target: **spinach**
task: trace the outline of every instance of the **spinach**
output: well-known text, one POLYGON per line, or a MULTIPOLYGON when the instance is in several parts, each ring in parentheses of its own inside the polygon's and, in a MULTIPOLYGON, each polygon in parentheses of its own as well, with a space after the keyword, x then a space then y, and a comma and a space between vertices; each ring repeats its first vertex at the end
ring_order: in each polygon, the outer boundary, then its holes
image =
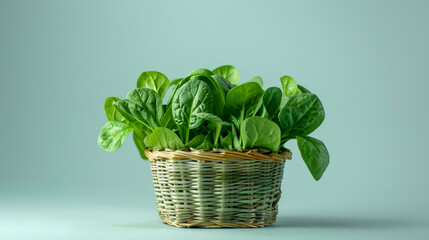
POLYGON ((223 125, 227 125, 225 126, 231 125, 227 122, 222 121, 219 117, 218 117, 210 113, 204 112, 200 112, 195 114, 199 117, 206 120, 211 121, 214 126, 215 130, 214 144, 213 144, 216 148, 218 145, 218 141, 221 131, 223 125))
POLYGON ((230 65, 223 65, 225 66, 221 66, 213 70, 213 73, 217 75, 219 75, 226 79, 231 83, 235 85, 237 85, 239 84, 240 76, 238 70, 234 67, 230 65))
POLYGON ((293 96, 287 101, 285 105, 280 111, 279 115, 279 119, 280 125, 282 129, 282 137, 286 137, 305 136, 309 134, 315 130, 323 122, 325 115, 324 109, 322 104, 318 97, 311 93, 304 93, 293 96))
POLYGON ((208 85, 213 98, 213 101, 217 103, 213 106, 213 113, 218 116, 222 116, 224 107, 225 105, 225 94, 220 85, 218 81, 210 77, 203 75, 191 75, 182 80, 176 87, 175 89, 172 93, 173 97, 171 98, 171 102, 167 103, 170 105, 172 103, 173 99, 177 94, 178 89, 191 80, 199 80, 204 82, 208 85))
POLYGON ((213 148, 212 140, 211 139, 210 135, 209 135, 205 136, 205 137, 202 143, 203 144, 201 144, 196 148, 199 149, 209 149, 213 148))
POLYGON ((210 88, 208 84, 202 81, 198 80, 190 80, 178 89, 173 99, 172 108, 172 112, 173 118, 179 129, 183 141, 187 143, 189 139, 189 130, 198 127, 203 123, 204 119, 198 116, 197 113, 202 112, 211 112, 213 103, 213 97, 211 93, 210 88))
POLYGON ((147 111, 150 116, 155 121, 158 123, 162 117, 163 111, 162 105, 162 101, 158 93, 150 89, 145 88, 141 88, 139 89, 135 89, 131 91, 127 94, 126 98, 136 102, 143 106, 147 111))
POLYGON ((226 106, 229 111, 229 114, 237 119, 240 124, 245 118, 252 116, 257 110, 258 105, 261 99, 264 92, 258 83, 252 82, 248 82, 233 88, 229 91, 226 97, 226 106))
POLYGON ((309 90, 304 87, 300 85, 298 85, 299 90, 303 93, 311 93, 309 90))
POLYGON ((221 76, 219 75, 212 75, 211 77, 217 81, 218 81, 218 82, 225 94, 227 94, 229 91, 231 89, 235 86, 232 84, 227 80, 221 76))
POLYGON ((157 93, 150 89, 143 88, 139 89, 136 89, 132 91, 127 95, 127 99, 121 100, 114 103, 115 108, 120 112, 122 116, 138 129, 142 131, 152 131, 160 125, 160 119, 162 116, 162 106, 161 101, 157 93))
POLYGON ((117 111, 113 105, 113 103, 121 100, 121 99, 114 97, 108 97, 110 98, 106 98, 104 104, 104 108, 106 116, 109 121, 116 121, 126 123, 128 123, 128 121, 117 111))
POLYGON ((133 128, 129 126, 130 125, 121 122, 113 121, 108 121, 104 126, 101 131, 98 138, 98 143, 101 148, 107 151, 114 151, 120 148, 129 134, 133 129, 133 128))
POLYGON ((322 176, 329 164, 329 154, 327 149, 324 143, 317 139, 313 138, 309 136, 302 137, 298 136, 297 139, 297 143, 303 159, 315 180, 319 180, 322 176))
POLYGON ((144 140, 146 137, 145 133, 140 131, 136 129, 134 129, 133 135, 133 139, 139 153, 142 159, 147 159, 144 152, 146 148, 147 145, 144 142, 144 140))
POLYGON ((153 148, 158 149, 167 148, 176 149, 180 149, 184 148, 184 144, 183 143, 177 135, 171 130, 167 128, 163 127, 158 127, 160 128, 155 129, 151 135, 149 137, 149 142, 152 147, 153 148))
POLYGON ((224 139, 221 135, 221 144, 223 148, 229 150, 233 149, 232 137, 232 133, 230 131, 224 139))
POLYGON ((250 82, 254 82, 258 83, 261 87, 262 89, 263 85, 263 80, 260 76, 256 76, 252 78, 248 81, 250 82))
POLYGON ((284 76, 280 78, 282 89, 275 87, 270 87, 264 92, 262 78, 258 76, 251 79, 246 83, 238 85, 240 76, 236 68, 229 65, 224 65, 211 71, 204 68, 196 69, 184 78, 177 78, 170 82, 164 74, 155 71, 143 72, 137 81, 137 88, 129 92, 124 99, 113 97, 107 98, 104 103, 104 109, 108 121, 101 130, 98 139, 98 143, 103 150, 114 151, 121 147, 128 135, 133 131, 133 139, 142 159, 146 159, 145 149, 161 149, 168 148, 177 150, 187 148, 203 149, 222 148, 230 150, 241 149, 263 148, 275 152, 290 151, 283 146, 290 140, 296 139, 302 157, 314 179, 319 180, 329 164, 329 154, 323 142, 308 135, 321 125, 325 116, 324 108, 319 98, 308 90, 300 85, 290 76, 284 76), (167 104, 163 105, 162 101, 167 91, 171 91, 167 104))
POLYGON ((269 87, 265 92, 263 96, 263 104, 267 112, 270 119, 272 119, 277 116, 279 111, 280 111, 280 106, 282 99, 282 92, 279 88, 275 87, 269 87))
POLYGON ((202 144, 206 137, 206 136, 201 134, 196 136, 192 139, 192 140, 185 144, 185 147, 189 147, 196 148, 202 144))
POLYGON ((241 133, 243 148, 263 148, 268 149, 276 153, 280 144, 281 136, 281 132, 279 126, 275 123, 267 119, 262 117, 255 116, 246 119, 242 122, 241 127, 241 133))
POLYGON ((289 76, 284 76, 280 78, 280 79, 282 86, 284 95, 289 96, 293 96, 298 94, 301 93, 301 92, 298 86, 293 78, 289 76))
POLYGON ((147 88, 156 91, 160 96, 162 100, 168 89, 170 82, 169 84, 169 79, 163 74, 159 72, 153 71, 149 71, 147 72, 143 72, 140 76, 137 81, 137 88, 147 88))
POLYGON ((200 68, 200 69, 193 70, 188 76, 199 76, 201 75, 209 77, 215 74, 213 72, 209 70, 204 68, 200 68))

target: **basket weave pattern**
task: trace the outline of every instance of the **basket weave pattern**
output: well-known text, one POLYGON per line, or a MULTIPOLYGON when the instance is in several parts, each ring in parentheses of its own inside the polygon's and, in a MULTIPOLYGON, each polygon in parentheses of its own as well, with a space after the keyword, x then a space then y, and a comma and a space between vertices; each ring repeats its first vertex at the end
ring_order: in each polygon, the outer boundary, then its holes
POLYGON ((262 227, 275 222, 278 210, 278 202, 280 198, 280 190, 283 173, 284 159, 292 157, 290 153, 276 154, 265 154, 255 151, 240 152, 236 151, 209 152, 201 151, 164 151, 146 150, 146 154, 150 160, 153 180, 157 202, 157 207, 161 220, 167 224, 179 227, 205 227, 209 228, 230 227, 262 227))

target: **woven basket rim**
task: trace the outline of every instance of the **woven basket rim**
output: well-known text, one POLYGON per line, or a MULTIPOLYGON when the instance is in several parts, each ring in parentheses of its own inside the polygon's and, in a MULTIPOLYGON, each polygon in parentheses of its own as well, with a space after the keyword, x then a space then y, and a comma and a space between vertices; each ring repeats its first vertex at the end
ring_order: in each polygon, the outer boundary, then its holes
POLYGON ((206 149, 200 150, 189 148, 187 149, 177 150, 165 148, 165 149, 145 149, 145 155, 151 160, 169 159, 176 160, 185 160, 189 159, 203 161, 233 160, 251 160, 274 161, 283 161, 286 159, 292 159, 292 152, 287 151, 280 153, 272 153, 271 151, 264 149, 240 149, 236 150, 216 149, 206 149))

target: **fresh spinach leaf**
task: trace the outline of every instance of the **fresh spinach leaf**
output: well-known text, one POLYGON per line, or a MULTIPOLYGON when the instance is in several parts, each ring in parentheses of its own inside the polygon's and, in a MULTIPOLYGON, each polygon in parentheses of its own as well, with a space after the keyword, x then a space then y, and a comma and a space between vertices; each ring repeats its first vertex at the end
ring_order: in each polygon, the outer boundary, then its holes
POLYGON ((152 117, 154 122, 158 125, 162 117, 163 110, 162 105, 162 101, 158 93, 153 90, 145 88, 141 88, 139 89, 135 89, 129 92, 126 97, 128 99, 136 102, 140 104, 146 110, 150 117, 152 117))
POLYGON ((167 128, 163 127, 158 127, 160 128, 155 129, 149 138, 149 142, 152 147, 152 148, 157 149, 167 148, 174 149, 182 149, 185 147, 183 143, 177 135, 171 130, 167 128))
POLYGON ((179 88, 176 93, 173 99, 172 108, 172 112, 173 118, 177 125, 182 138, 184 142, 188 142, 189 136, 189 130, 198 127, 203 123, 204 119, 196 115, 197 113, 202 112, 211 112, 213 103, 213 97, 211 93, 210 88, 208 84, 202 81, 198 80, 190 80, 179 88))
POLYGON ((302 94, 303 93, 311 93, 309 90, 302 86, 298 84, 298 87, 302 94))
POLYGON ((189 147, 196 148, 200 145, 202 144, 206 137, 206 136, 201 134, 196 136, 195 136, 192 140, 185 144, 185 147, 189 147))
POLYGON ((230 82, 221 76, 219 75, 212 75, 211 77, 217 81, 218 81, 219 85, 223 88, 222 89, 226 95, 228 93, 230 89, 234 87, 230 82))
POLYGON ((223 125, 227 126, 230 125, 228 122, 225 122, 220 118, 210 113, 204 112, 200 112, 195 114, 199 117, 206 120, 212 122, 210 123, 214 124, 215 131, 214 144, 213 144, 216 148, 218 145, 218 141, 221 131, 223 125))
POLYGON ((277 116, 280 110, 280 106, 282 99, 283 94, 280 88, 274 87, 269 87, 265 92, 263 96, 263 104, 267 112, 270 119, 272 119, 277 116))
POLYGON ((286 103, 284 107, 280 110, 278 118, 282 129, 282 137, 288 136, 293 139, 296 136, 305 136, 309 134, 315 130, 323 122, 325 115, 324 109, 322 104, 318 97, 311 93, 303 93, 291 97, 286 103))
POLYGON ((215 75, 219 75, 226 79, 233 84, 238 85, 239 83, 240 78, 238 70, 234 67, 230 65, 223 65, 225 66, 221 66, 213 70, 213 72, 215 75))
POLYGON ((313 138, 309 136, 302 137, 297 135, 297 144, 300 151, 303 159, 315 180, 319 180, 322 176, 329 164, 329 154, 327 149, 324 143, 317 139, 313 138))
POLYGON ((116 121, 126 123, 128 123, 128 121, 117 111, 113 105, 113 103, 122 100, 116 97, 108 97, 110 98, 106 98, 104 104, 105 113, 108 120, 109 121, 116 121))
POLYGON ((293 96, 297 94, 301 93, 296 82, 292 77, 288 76, 284 76, 280 78, 280 79, 282 86, 284 95, 287 96, 293 96))
POLYGON ((160 126, 162 127, 166 127, 170 129, 174 129, 176 126, 175 127, 175 122, 173 118, 172 111, 172 106, 168 106, 165 112, 160 121, 160 126))
POLYGON ((140 104, 135 102, 128 99, 125 99, 114 103, 114 107, 118 110, 125 119, 127 119, 132 126, 137 129, 144 132, 151 132, 154 128, 150 125, 154 124, 152 120, 152 123, 146 120, 143 115, 147 116, 147 112, 144 109, 140 104))
POLYGON ((100 132, 98 139, 98 143, 101 148, 107 151, 114 151, 120 148, 129 134, 133 129, 132 127, 131 127, 127 124, 121 122, 113 121, 108 121, 103 127, 100 132))
POLYGON ((218 116, 222 116, 223 115, 223 111, 225 104, 225 94, 220 85, 218 81, 217 81, 211 77, 209 77, 202 75, 193 75, 187 77, 180 82, 177 86, 177 87, 176 91, 172 93, 174 98, 177 94, 178 89, 191 80, 199 80, 204 82, 209 85, 209 88, 213 98, 213 102, 217 102, 213 106, 213 113, 218 116))
POLYGON ((274 152, 278 152, 281 137, 281 133, 280 129, 277 124, 267 119, 262 117, 255 116, 245 119, 242 123, 240 129, 242 129, 240 133, 243 145, 243 148, 263 148, 268 149, 274 152))
POLYGON ((141 158, 146 159, 147 159, 144 152, 146 148, 146 146, 144 142, 144 140, 146 136, 144 133, 138 130, 134 130, 133 135, 133 139, 136 146, 138 150, 141 157, 141 158))
POLYGON ((223 138, 221 136, 221 144, 223 148, 229 150, 233 149, 232 138, 232 134, 230 131, 227 136, 223 138))
POLYGON ((143 72, 139 77, 137 81, 137 88, 147 88, 156 91, 160 96, 162 100, 167 92, 167 91, 170 84, 169 79, 163 74, 159 72, 155 71, 146 71, 148 72, 143 72))
POLYGON ((203 68, 199 68, 199 69, 194 70, 187 76, 201 75, 209 77, 213 75, 213 72, 207 69, 203 68))
POLYGON ((212 140, 211 139, 210 134, 208 134, 203 141, 203 143, 196 148, 199 149, 209 149, 213 148, 212 140))
POLYGON ((264 92, 260 85, 254 82, 248 82, 233 88, 228 93, 226 97, 226 106, 230 114, 238 119, 239 122, 241 122, 246 118, 253 115, 257 110, 258 105, 264 93, 264 92))
POLYGON ((250 82, 254 82, 258 83, 261 87, 262 89, 263 85, 263 80, 260 76, 256 76, 254 77, 248 81, 250 82))

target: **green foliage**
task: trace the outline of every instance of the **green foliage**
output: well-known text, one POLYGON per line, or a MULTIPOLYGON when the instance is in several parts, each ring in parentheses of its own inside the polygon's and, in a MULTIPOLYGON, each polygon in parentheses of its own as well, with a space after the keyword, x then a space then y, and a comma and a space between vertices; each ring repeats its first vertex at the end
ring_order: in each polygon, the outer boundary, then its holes
POLYGON ((230 115, 236 118, 241 122, 246 118, 252 116, 256 112, 258 104, 260 100, 264 93, 263 89, 262 89, 258 83, 252 82, 248 82, 233 88, 228 93, 226 97, 226 107, 228 110, 230 115))
POLYGON ((280 79, 282 86, 284 95, 287 96, 293 96, 297 94, 301 93, 301 92, 298 86, 293 78, 289 76, 284 76, 280 78, 280 79))
POLYGON ((107 151, 114 151, 120 148, 124 142, 126 138, 133 129, 132 127, 131 127, 127 124, 120 122, 112 121, 108 121, 103 127, 99 135, 98 139, 98 143, 101 148, 107 151))
POLYGON ((325 144, 321 141, 317 139, 313 138, 309 136, 302 137, 298 136, 297 139, 297 143, 303 159, 315 180, 319 180, 322 176, 329 164, 329 154, 325 144))
POLYGON ((254 82, 258 83, 262 88, 263 86, 263 80, 260 76, 256 76, 252 78, 248 81, 250 82, 254 82))
POLYGON ((241 127, 241 133, 243 148, 263 148, 268 149, 276 153, 279 148, 281 137, 281 132, 279 126, 275 123, 267 119, 262 117, 255 116, 246 119, 242 122, 241 127))
POLYGON ((101 148, 107 151, 114 151, 121 147, 128 135, 133 131, 133 139, 141 158, 146 159, 145 150, 169 148, 178 150, 187 148, 204 149, 219 148, 230 149, 242 149, 261 148, 276 152, 288 151, 284 146, 290 139, 296 139, 302 157, 308 168, 315 179, 319 180, 329 163, 329 155, 325 145, 320 140, 307 136, 320 126, 325 116, 323 105, 318 97, 300 85, 290 76, 284 76, 280 78, 282 89, 275 87, 270 87, 264 92, 262 78, 258 76, 251 79, 246 83, 238 85, 240 76, 236 68, 227 64, 217 68, 212 71, 202 68, 194 70, 187 76, 183 78, 178 78, 170 82, 164 74, 153 71, 143 72, 137 81, 137 88, 129 92, 123 100, 112 96, 105 100, 104 107, 106 115, 108 121, 100 132, 98 142, 101 148), (169 88, 173 88, 166 104, 162 106, 162 100, 169 88))
POLYGON ((238 86, 240 78, 238 70, 234 67, 230 65, 223 65, 225 66, 221 66, 213 70, 213 72, 215 75, 219 75, 226 79, 231 83, 238 86))
POLYGON ((117 102, 121 100, 121 99, 114 97, 110 97, 105 99, 104 106, 105 113, 108 120, 109 121, 116 121, 125 123, 129 123, 128 122, 115 108, 113 104, 115 102, 117 102))
POLYGON ((163 148, 180 149, 184 148, 184 144, 183 143, 177 135, 171 130, 167 128, 163 127, 159 127, 151 134, 149 138, 149 142, 152 147, 152 148, 159 149, 163 148))
POLYGON ((169 84, 169 79, 163 74, 159 72, 153 71, 146 71, 148 72, 143 72, 140 76, 137 81, 137 88, 146 88, 151 89, 155 91, 160 95, 161 99, 164 97, 168 89, 170 82, 169 84))
POLYGON ((177 125, 185 143, 188 142, 189 136, 189 130, 198 127, 202 124, 203 120, 197 113, 206 112, 212 112, 213 98, 210 89, 209 85, 202 81, 198 80, 190 80, 179 88, 175 95, 173 99, 172 108, 172 112, 173 118, 177 125))
POLYGON ((287 101, 284 107, 280 110, 279 117, 280 125, 282 129, 282 136, 287 137, 306 136, 318 128, 323 121, 325 116, 324 108, 321 102, 317 96, 311 93, 306 93, 293 96, 287 101))

